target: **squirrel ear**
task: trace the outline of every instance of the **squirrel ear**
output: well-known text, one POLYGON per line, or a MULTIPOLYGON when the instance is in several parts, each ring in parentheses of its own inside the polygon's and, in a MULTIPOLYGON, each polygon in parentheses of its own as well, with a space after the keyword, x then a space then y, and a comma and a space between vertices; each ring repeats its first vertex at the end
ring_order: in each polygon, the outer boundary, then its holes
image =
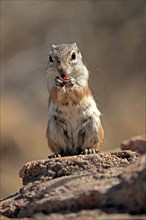
POLYGON ((73 46, 76 46, 77 47, 76 41, 75 43, 74 41, 73 46))
POLYGON ((53 49, 57 48, 55 47, 57 46, 53 44, 51 47, 53 49))

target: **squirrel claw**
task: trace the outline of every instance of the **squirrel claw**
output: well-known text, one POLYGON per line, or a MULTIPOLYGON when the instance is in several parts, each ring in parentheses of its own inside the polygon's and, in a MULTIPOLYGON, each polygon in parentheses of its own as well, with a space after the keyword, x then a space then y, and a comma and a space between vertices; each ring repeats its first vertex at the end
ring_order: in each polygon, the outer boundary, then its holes
POLYGON ((70 77, 66 79, 65 82, 66 87, 72 87, 76 82, 76 80, 72 77, 70 77))
POLYGON ((64 83, 62 79, 58 76, 55 78, 55 84, 57 87, 61 86, 59 87, 63 87, 64 83))
POLYGON ((81 154, 95 154, 99 152, 99 151, 95 149, 89 148, 90 149, 86 149, 82 150, 81 154))
POLYGON ((60 158, 62 156, 59 154, 51 154, 53 155, 48 155, 48 157, 49 159, 54 158, 60 158))

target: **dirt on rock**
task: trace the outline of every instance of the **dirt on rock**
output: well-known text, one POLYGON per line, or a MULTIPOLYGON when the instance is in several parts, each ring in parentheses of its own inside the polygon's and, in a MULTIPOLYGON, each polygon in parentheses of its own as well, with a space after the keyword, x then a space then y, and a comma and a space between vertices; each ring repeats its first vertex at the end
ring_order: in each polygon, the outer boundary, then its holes
POLYGON ((23 186, 19 191, 19 192, 1 201, 1 213, 4 219, 8 218, 39 219, 95 219, 98 215, 98 219, 125 219, 144 219, 146 215, 146 154, 140 156, 135 152, 129 151, 118 151, 120 152, 106 153, 101 153, 89 155, 82 155, 34 161, 28 163, 20 170, 19 175, 23 181, 23 186))

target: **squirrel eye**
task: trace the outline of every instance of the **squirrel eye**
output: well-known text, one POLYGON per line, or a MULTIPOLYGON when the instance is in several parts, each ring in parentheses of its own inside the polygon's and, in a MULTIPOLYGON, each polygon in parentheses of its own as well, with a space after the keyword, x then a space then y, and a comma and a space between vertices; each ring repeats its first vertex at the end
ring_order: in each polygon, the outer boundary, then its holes
POLYGON ((51 55, 49 55, 49 62, 53 62, 53 60, 51 55))
POLYGON ((75 60, 76 59, 76 55, 74 51, 71 56, 71 60, 75 60))

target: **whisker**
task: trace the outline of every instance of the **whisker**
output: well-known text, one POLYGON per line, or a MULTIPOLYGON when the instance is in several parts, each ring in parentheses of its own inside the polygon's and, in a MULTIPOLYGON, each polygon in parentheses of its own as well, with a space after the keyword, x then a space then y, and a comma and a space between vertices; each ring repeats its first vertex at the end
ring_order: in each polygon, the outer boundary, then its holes
MULTIPOLYGON (((108 74, 106 72, 102 70, 99 66, 95 67, 96 66, 92 66, 93 70, 91 73, 89 68, 90 75, 93 75, 95 73, 93 71, 95 70, 96 73, 98 71, 103 74, 108 74)), ((91 64, 87 62, 86 62, 84 62, 87 67, 89 66, 90 68, 91 64)))

